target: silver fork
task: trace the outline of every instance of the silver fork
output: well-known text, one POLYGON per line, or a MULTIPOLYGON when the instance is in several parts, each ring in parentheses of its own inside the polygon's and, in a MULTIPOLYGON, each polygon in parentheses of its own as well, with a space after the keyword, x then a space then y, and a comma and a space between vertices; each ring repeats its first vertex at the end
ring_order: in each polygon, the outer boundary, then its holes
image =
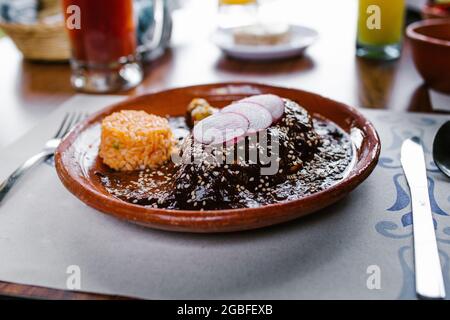
POLYGON ((64 117, 54 137, 49 140, 45 143, 44 147, 41 152, 31 157, 27 160, 10 175, 5 181, 0 184, 0 203, 4 199, 6 195, 14 185, 20 177, 30 170, 36 165, 54 154, 58 146, 67 133, 79 122, 86 116, 86 114, 75 112, 77 113, 67 113, 64 117))

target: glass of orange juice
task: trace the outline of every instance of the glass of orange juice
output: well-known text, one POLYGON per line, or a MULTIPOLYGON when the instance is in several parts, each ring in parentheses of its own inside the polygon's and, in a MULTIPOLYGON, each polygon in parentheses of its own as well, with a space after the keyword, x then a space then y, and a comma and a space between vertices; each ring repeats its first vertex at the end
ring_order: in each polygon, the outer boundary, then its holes
POLYGON ((386 60, 390 60, 399 58, 401 54, 401 50, 405 10, 405 0, 359 0, 358 26, 357 39, 357 55, 363 57, 386 60))
POLYGON ((219 27, 225 29, 242 26, 254 24, 257 20, 257 16, 258 4, 257 0, 218 0, 219 10, 219 19, 218 23, 219 27))

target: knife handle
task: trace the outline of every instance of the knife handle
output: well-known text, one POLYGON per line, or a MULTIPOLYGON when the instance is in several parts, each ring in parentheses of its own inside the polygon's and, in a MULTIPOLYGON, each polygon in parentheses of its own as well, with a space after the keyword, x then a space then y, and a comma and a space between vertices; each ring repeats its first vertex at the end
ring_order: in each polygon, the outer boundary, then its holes
POLYGON ((411 188, 412 204, 413 229, 414 235, 414 257, 415 263, 416 291, 418 295, 424 298, 435 299, 441 299, 445 298, 445 290, 441 267, 434 226, 432 213, 429 199, 428 188, 424 186, 420 187, 411 188))

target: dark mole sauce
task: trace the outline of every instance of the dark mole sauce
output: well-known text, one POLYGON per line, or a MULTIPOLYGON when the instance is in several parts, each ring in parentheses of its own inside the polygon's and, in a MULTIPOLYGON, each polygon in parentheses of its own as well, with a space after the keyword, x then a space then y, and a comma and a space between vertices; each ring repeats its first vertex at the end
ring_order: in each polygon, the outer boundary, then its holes
MULTIPOLYGON (((305 110, 292 101, 286 100, 286 115, 276 124, 269 128, 270 134, 279 136, 281 145, 279 152, 279 171, 274 175, 260 175, 260 168, 257 164, 235 165, 221 165, 211 166, 209 162, 204 161, 199 164, 176 165, 171 161, 156 169, 148 169, 130 172, 117 172, 106 167, 95 173, 109 193, 121 200, 135 204, 157 208, 191 210, 212 210, 257 207, 264 205, 298 199, 310 194, 323 190, 342 180, 351 167, 354 154, 350 137, 340 128, 328 120, 317 117, 311 118, 305 110)), ((175 136, 180 141, 180 149, 186 153, 201 150, 193 141, 184 117, 170 117, 169 122, 175 136)))

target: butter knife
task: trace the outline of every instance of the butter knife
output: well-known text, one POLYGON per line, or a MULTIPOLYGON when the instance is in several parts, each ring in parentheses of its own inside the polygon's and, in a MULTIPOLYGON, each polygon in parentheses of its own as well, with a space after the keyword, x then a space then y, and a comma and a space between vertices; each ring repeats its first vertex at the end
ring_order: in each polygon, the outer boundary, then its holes
POLYGON ((401 162, 410 190, 411 195, 413 226, 414 244, 415 277, 416 291, 419 297, 433 299, 441 299, 445 298, 445 289, 436 239, 433 220, 428 191, 428 180, 427 180, 425 159, 422 145, 419 137, 413 137, 403 142, 401 150, 401 162))

